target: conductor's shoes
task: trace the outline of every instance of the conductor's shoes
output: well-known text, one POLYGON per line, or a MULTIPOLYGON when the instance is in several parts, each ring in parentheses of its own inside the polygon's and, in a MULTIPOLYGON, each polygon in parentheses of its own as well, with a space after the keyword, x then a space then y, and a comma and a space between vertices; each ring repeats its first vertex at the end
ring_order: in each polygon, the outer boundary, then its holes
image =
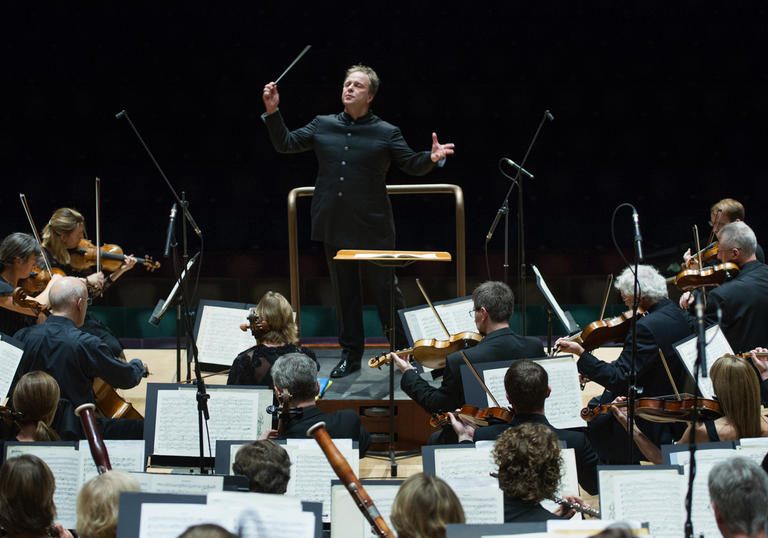
POLYGON ((352 373, 352 372, 359 371, 361 367, 360 359, 356 360, 351 360, 346 358, 342 358, 335 368, 331 371, 330 376, 333 378, 339 378, 344 377, 352 373))

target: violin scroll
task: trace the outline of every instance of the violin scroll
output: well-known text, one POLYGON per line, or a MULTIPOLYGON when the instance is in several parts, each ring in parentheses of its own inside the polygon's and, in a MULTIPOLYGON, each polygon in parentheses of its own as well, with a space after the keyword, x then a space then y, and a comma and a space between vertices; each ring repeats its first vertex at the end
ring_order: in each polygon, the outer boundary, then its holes
POLYGON ((254 338, 258 339, 262 337, 267 333, 272 330, 267 321, 263 320, 257 312, 252 308, 247 318, 248 323, 239 325, 240 330, 244 332, 250 330, 254 338))

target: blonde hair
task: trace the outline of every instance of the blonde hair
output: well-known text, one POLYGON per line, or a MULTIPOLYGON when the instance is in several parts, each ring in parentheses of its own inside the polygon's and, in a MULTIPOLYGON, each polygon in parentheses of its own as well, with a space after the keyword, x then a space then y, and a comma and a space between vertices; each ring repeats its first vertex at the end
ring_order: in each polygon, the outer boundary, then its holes
POLYGON ((758 380, 753 368, 745 359, 731 355, 726 355, 716 360, 710 370, 713 387, 722 411, 737 432, 739 438, 756 437, 761 437, 760 398, 760 390, 758 380))
POLYGON ((461 504, 457 496, 447 483, 438 477, 423 473, 418 473, 405 480, 399 489, 392 505, 390 518, 399 538, 426 538, 445 537, 445 525, 451 523, 465 523, 465 515, 461 504))
POLYGON ((60 389, 56 380, 48 374, 42 371, 30 371, 22 376, 16 385, 11 398, 11 405, 15 411, 20 412, 22 417, 16 420, 19 426, 36 423, 37 427, 33 435, 34 441, 59 441, 60 437, 50 426, 56 412, 60 398, 60 389))
POLYGON ((727 218, 729 222, 733 222, 737 220, 745 220, 745 210, 743 204, 732 198, 726 198, 717 202, 711 206, 710 211, 711 213, 716 215, 721 214, 727 218))
POLYGON ((260 318, 267 323, 269 330, 259 338, 260 342, 266 341, 287 344, 298 345, 298 329, 294 320, 292 307, 285 297, 279 293, 271 291, 267 291, 254 309, 260 318))
POLYGON ((139 482, 132 476, 124 471, 112 470, 96 476, 84 484, 77 498, 77 533, 82 538, 112 538, 116 536, 119 502, 119 496, 121 492, 141 492, 139 482))
POLYGON ((60 236, 73 232, 79 225, 84 225, 85 221, 83 215, 74 209, 70 208, 59 208, 54 212, 49 221, 43 229, 42 236, 42 245, 50 252, 57 262, 66 265, 70 264, 70 256, 60 236))

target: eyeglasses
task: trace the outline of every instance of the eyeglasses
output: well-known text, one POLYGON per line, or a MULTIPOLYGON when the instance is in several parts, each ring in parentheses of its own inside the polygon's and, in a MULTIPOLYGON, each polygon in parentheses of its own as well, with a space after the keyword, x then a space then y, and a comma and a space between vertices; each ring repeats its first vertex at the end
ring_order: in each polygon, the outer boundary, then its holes
POLYGON ((476 311, 477 310, 473 309, 468 312, 468 313, 470 317, 474 317, 474 314, 476 311))

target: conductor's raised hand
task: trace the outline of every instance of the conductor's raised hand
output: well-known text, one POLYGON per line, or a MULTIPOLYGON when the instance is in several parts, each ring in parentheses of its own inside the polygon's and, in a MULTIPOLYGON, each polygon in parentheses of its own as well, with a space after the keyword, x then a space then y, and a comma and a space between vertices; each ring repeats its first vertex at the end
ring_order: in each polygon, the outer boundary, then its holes
POLYGON ((279 103, 279 94, 277 89, 277 85, 273 82, 271 82, 264 86, 262 96, 265 106, 267 114, 272 114, 277 110, 279 103))
POLYGON ((447 156, 454 154, 454 143, 439 144, 437 137, 436 132, 432 132, 432 137, 431 160, 436 163, 447 156))

